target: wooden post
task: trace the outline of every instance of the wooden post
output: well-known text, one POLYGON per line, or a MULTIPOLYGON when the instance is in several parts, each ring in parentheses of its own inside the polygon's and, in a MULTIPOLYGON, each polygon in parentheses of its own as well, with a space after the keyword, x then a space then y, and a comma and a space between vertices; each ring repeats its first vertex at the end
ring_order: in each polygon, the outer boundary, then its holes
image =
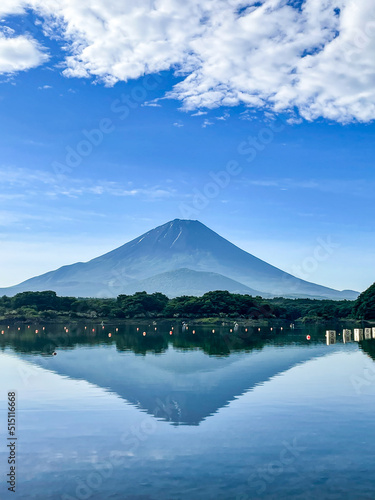
POLYGON ((363 329, 354 329, 354 341, 358 342, 363 340, 363 329))
POLYGON ((326 339, 327 345, 331 345, 336 343, 336 331, 334 330, 327 330, 326 333, 326 339))
POLYGON ((350 343, 352 340, 351 335, 352 337, 352 333, 350 329, 343 329, 343 343, 350 343))

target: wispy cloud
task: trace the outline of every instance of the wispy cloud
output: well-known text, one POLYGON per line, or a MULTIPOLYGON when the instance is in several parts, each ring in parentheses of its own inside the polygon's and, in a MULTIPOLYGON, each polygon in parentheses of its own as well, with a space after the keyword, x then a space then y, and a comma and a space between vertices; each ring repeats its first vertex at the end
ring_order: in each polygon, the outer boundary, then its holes
POLYGON ((7 187, 18 187, 35 186, 36 184, 53 185, 57 185, 58 183, 57 178, 51 173, 45 171, 14 167, 4 167, 0 167, 0 186, 7 187))
POLYGON ((205 119, 202 125, 202 128, 205 128, 214 124, 213 122, 208 119, 205 119))
MULTIPOLYGON (((22 223, 34 221, 46 222, 49 221, 49 222, 56 221, 56 214, 53 215, 45 213, 37 214, 28 213, 22 210, 0 210, 0 227, 12 227, 17 224, 22 223)), ((62 215, 58 217, 61 219, 65 216, 62 215)))
POLYGON ((153 100, 155 101, 147 101, 141 104, 142 107, 161 107, 161 105, 156 101, 158 100, 153 100))
POLYGON ((18 193, 10 194, 2 194, 4 193, 0 194, 0 202, 3 202, 17 200, 24 199, 25 195, 23 194, 16 194, 18 193))
POLYGON ((200 110, 196 112, 191 114, 191 116, 198 116, 207 115, 208 113, 209 112, 205 111, 200 110))
POLYGON ((46 195, 52 197, 63 196, 71 198, 78 198, 84 196, 102 196, 125 197, 140 197, 144 200, 156 200, 174 197, 176 191, 164 189, 159 186, 154 186, 143 188, 127 189, 116 183, 103 182, 98 184, 76 187, 62 187, 54 191, 46 192, 46 195))
POLYGON ((131 183, 123 184, 119 182, 105 180, 95 181, 88 179, 79 179, 66 176, 57 177, 51 173, 45 171, 20 168, 1 167, 0 170, 0 186, 3 191, 8 191, 5 195, 9 201, 22 198, 27 199, 38 197, 42 194, 46 197, 51 198, 65 197, 72 198, 77 198, 87 196, 140 197, 145 200, 156 200, 166 198, 170 198, 176 195, 176 191, 173 187, 169 186, 165 188, 158 185, 146 185, 135 187, 131 183))
POLYGON ((20 221, 21 217, 20 218, 20 214, 11 212, 12 211, 0 211, 0 227, 4 227, 11 226, 20 221))
POLYGON ((216 120, 225 121, 230 117, 230 114, 227 112, 226 111, 223 115, 216 117, 216 120))
POLYGON ((330 193, 341 194, 349 194, 357 196, 372 196, 373 190, 375 186, 370 185, 368 180, 362 179, 345 180, 339 179, 324 179, 316 180, 312 179, 302 180, 298 180, 287 178, 282 179, 242 179, 241 183, 248 186, 281 190, 312 190, 330 193))

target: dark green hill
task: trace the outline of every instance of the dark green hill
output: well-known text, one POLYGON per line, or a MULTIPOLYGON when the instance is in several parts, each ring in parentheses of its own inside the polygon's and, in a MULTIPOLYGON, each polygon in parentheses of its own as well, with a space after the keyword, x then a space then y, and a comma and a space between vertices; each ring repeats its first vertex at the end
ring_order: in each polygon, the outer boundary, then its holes
POLYGON ((361 293, 355 303, 354 310, 355 314, 357 318, 370 319, 375 319, 375 283, 368 288, 368 289, 361 293))

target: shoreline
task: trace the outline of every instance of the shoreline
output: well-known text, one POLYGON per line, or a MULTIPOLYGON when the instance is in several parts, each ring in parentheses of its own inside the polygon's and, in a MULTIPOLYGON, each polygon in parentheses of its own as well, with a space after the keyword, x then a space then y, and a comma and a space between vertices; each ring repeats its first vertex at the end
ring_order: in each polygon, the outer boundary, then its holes
POLYGON ((198 317, 194 318, 183 316, 178 318, 174 317, 159 317, 117 318, 100 317, 94 318, 73 318, 67 315, 61 315, 55 318, 38 318, 32 317, 22 318, 0 318, 0 325, 14 326, 31 325, 48 325, 52 324, 71 325, 79 325, 84 323, 90 325, 104 324, 109 326, 116 325, 133 325, 151 323, 157 324, 161 326, 169 324, 184 323, 197 326, 213 325, 224 326, 230 326, 236 323, 240 326, 255 327, 270 326, 283 326, 292 324, 296 327, 320 325, 338 324, 353 325, 375 325, 375 320, 360 320, 353 318, 340 318, 304 320, 300 318, 294 320, 288 319, 272 318, 256 319, 233 317, 228 318, 216 317, 198 317))

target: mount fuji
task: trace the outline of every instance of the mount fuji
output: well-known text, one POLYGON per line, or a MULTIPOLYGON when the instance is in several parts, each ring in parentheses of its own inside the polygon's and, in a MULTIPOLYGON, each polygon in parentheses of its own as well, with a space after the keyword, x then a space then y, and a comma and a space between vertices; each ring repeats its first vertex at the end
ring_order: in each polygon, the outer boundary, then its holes
POLYGON ((81 297, 115 297, 119 294, 131 294, 137 291, 161 292, 171 297, 182 295, 200 295, 213 290, 227 290, 231 292, 269 297, 274 296, 334 299, 356 299, 359 293, 349 290, 339 291, 306 281, 293 276, 267 263, 234 245, 198 221, 176 219, 151 230, 120 247, 88 262, 72 264, 30 279, 12 287, 0 289, 0 294, 12 296, 19 292, 53 290, 59 294, 81 297))

